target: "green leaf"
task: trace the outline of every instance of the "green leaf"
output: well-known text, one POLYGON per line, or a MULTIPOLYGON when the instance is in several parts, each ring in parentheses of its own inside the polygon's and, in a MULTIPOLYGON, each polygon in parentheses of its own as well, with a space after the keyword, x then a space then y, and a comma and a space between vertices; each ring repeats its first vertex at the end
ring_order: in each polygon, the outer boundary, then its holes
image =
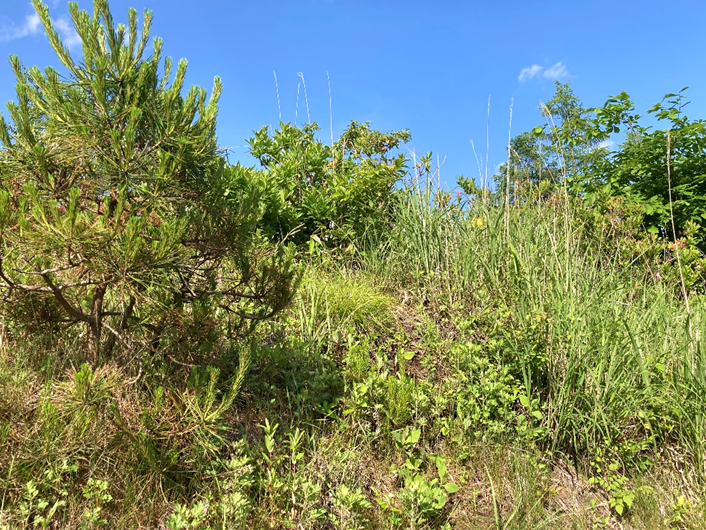
POLYGON ((525 395, 520 395, 519 398, 520 402, 524 407, 529 408, 530 404, 530 402, 529 398, 525 395))
POLYGON ((429 457, 434 461, 437 468, 438 475, 443 482, 448 473, 446 463, 446 459, 440 456, 433 456, 429 457))
POLYGON ((458 492, 460 488, 457 484, 453 483, 447 483, 444 485, 444 489, 449 493, 454 493, 458 492))

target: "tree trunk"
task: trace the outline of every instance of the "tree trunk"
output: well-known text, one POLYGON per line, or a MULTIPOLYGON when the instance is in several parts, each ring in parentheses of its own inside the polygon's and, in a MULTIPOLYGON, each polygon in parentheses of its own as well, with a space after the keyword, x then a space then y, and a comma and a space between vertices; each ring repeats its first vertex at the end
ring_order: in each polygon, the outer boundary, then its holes
POLYGON ((91 347, 91 354, 95 363, 99 360, 102 328, 102 315, 103 317, 102 307, 104 296, 106 291, 106 287, 102 285, 96 287, 93 297, 91 314, 90 316, 89 327, 91 334, 91 338, 92 342, 91 347))
MULTIPOLYGON (((116 331, 120 333, 127 328, 128 322, 132 315, 136 301, 135 296, 130 296, 130 298, 127 306, 123 312, 121 318, 120 323, 116 331)), ((106 346, 105 353, 106 351, 106 357, 111 357, 114 349, 117 338, 114 334, 111 334, 108 339, 106 346)))

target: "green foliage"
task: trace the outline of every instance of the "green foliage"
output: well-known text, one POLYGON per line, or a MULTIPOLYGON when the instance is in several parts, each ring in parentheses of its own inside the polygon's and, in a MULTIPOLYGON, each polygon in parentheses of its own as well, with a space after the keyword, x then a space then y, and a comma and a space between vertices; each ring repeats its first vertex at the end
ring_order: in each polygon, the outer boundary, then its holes
POLYGON ((373 506, 359 488, 352 489, 347 484, 341 484, 335 491, 333 495, 332 504, 333 509, 329 516, 334 523, 342 530, 363 530, 368 521, 365 515, 365 510, 370 510, 373 506))
POLYGON ((641 124, 641 116, 635 113, 634 104, 626 93, 610 98, 597 113, 596 124, 607 132, 625 131, 625 141, 596 174, 586 176, 589 190, 596 190, 596 186, 604 186, 602 192, 624 197, 642 206, 645 227, 651 232, 660 233, 664 238, 673 240, 672 218, 675 226, 676 237, 680 238, 690 232, 689 238, 697 248, 703 249, 704 237, 700 230, 706 218, 706 158, 703 151, 706 141, 706 123, 702 120, 691 120, 684 115, 684 109, 688 103, 685 94, 686 88, 676 94, 667 94, 663 100, 648 110, 664 128, 656 129, 641 124), (696 229, 689 230, 690 222, 696 229))
POLYGON ((690 508, 690 504, 684 495, 678 495, 671 507, 672 514, 669 520, 670 526, 670 530, 678 530, 685 527, 686 517, 690 508))
POLYGON ((382 133, 354 121, 332 146, 316 139, 316 124, 259 130, 249 144, 263 169, 226 165, 215 146, 216 84, 210 101, 202 89, 183 90, 185 62, 170 76, 170 60, 160 61, 160 40, 147 58, 148 13, 140 36, 134 10, 126 26, 114 25, 106 1, 96 0, 92 17, 72 4, 71 13, 84 44, 82 61, 74 60, 59 41, 43 4, 34 2, 67 74, 24 68, 13 58, 18 95, 0 129, 0 285, 3 291, 0 352, 0 529, 165 527, 170 529, 295 528, 477 528, 696 527, 704 520, 706 360, 706 298, 699 294, 704 271, 701 200, 703 123, 684 118, 681 92, 650 111, 671 126, 668 132, 642 127, 626 94, 613 98, 601 109, 585 110, 567 83, 542 109, 547 123, 512 140, 509 164, 498 177, 504 197, 460 176, 465 197, 437 188, 431 153, 414 160, 412 177, 397 185, 408 169, 399 149, 409 138, 407 131, 382 133), (629 130, 624 144, 610 155, 599 144, 624 126, 629 130))
POLYGON ((322 270, 313 269, 303 278, 298 297, 293 304, 298 318, 302 336, 311 342, 326 341, 333 339, 337 343, 341 343, 349 331, 355 329, 367 333, 381 333, 391 322, 392 298, 382 292, 365 277, 328 273, 322 270))
POLYGON ((152 368, 136 382, 116 364, 47 375, 47 384, 23 374, 24 355, 13 356, 0 376, 2 404, 0 422, 7 424, 8 451, 0 453, 2 512, 11 527, 26 528, 62 499, 51 520, 62 526, 125 527, 154 524, 199 528, 270 528, 483 527, 516 528, 631 524, 651 527, 673 514, 683 518, 671 491, 676 483, 690 501, 689 522, 702 516, 696 486, 703 457, 704 367, 702 301, 693 297, 691 318, 673 290, 673 278, 658 278, 628 258, 637 225, 611 227, 603 214, 589 211, 584 203, 560 196, 545 204, 521 203, 508 210, 481 204, 463 206, 437 199, 434 191, 406 188, 397 200, 397 225, 384 243, 385 268, 379 268, 369 256, 344 270, 317 263, 306 276, 301 301, 256 332, 241 361, 253 363, 240 382, 232 365, 241 359, 239 349, 213 367, 152 368), (29 480, 48 504, 23 520, 18 508, 29 480), (62 476, 60 483, 43 478, 49 462, 78 462, 76 472, 51 471, 62 476), (22 410, 27 395, 38 395, 36 406, 22 410), (603 454, 600 473, 590 464, 603 454), (641 489, 647 482, 655 488, 652 495, 641 489), (571 507, 594 506, 588 513, 571 507))
MULTIPOLYGON (((415 282, 423 287, 430 308, 461 306, 472 310, 456 323, 462 334, 453 338, 450 359, 459 372, 449 379, 449 398, 443 399, 443 386, 438 391, 439 428, 453 437, 457 429, 483 437, 513 436, 512 431, 569 454, 590 454, 596 445, 619 440, 625 427, 647 424, 641 414, 649 418, 674 418, 662 422, 650 420, 648 429, 636 438, 651 446, 673 437, 673 428, 688 416, 671 408, 688 398, 685 383, 692 378, 677 368, 686 352, 695 348, 696 321, 685 324, 685 308, 667 292, 675 287, 639 268, 621 254, 621 245, 630 243, 630 234, 620 233, 617 241, 586 231, 582 218, 587 207, 581 202, 555 196, 555 204, 521 204, 511 210, 484 213, 482 204, 460 215, 457 210, 416 199, 429 192, 410 190, 400 210, 409 239, 393 234, 392 254, 401 268, 421 271, 415 282), (479 229, 475 222, 479 216, 489 217, 486 228, 479 229), (457 414, 445 418, 450 402, 457 414), (463 332, 471 339, 464 345, 463 332)), ((690 426, 684 432, 699 433, 690 426)))
MULTIPOLYGON (((685 283, 703 284, 704 237, 701 229, 706 218, 704 152, 706 141, 706 128, 703 120, 691 120, 685 116, 684 109, 688 103, 683 88, 678 94, 667 94, 663 100, 647 111, 666 128, 658 129, 642 124, 644 118, 636 113, 634 104, 625 92, 608 99, 601 108, 584 109, 568 84, 558 84, 554 97, 540 108, 548 123, 516 136, 511 140, 509 161, 495 177, 503 193, 509 182, 512 204, 522 200, 547 200, 556 184, 564 183, 569 190, 601 213, 615 207, 615 198, 622 198, 626 204, 622 211, 632 210, 629 215, 611 216, 612 224, 638 222, 642 238, 649 238, 646 233, 659 235, 662 240, 684 248, 683 252, 663 245, 663 263, 671 263, 678 252, 684 257, 681 274, 686 274, 685 283), (615 149, 609 150, 606 143, 614 134, 622 134, 625 140, 615 149)), ((474 191, 463 178, 459 183, 464 190, 474 191)))
POLYGON ((182 504, 176 504, 174 507, 174 512, 168 520, 166 525, 168 530, 187 530, 192 529, 196 530, 202 528, 203 523, 208 513, 208 505, 203 501, 199 501, 190 506, 182 504))
POLYGON ((67 485, 78 469, 77 465, 64 460, 45 468, 37 481, 31 479, 27 481, 22 489, 21 495, 16 505, 17 520, 24 525, 36 528, 47 528, 54 524, 67 504, 66 498, 68 494, 67 485))
POLYGON ((601 487, 609 494, 609 505, 619 516, 623 516, 632 507, 635 496, 635 492, 628 487, 628 479, 619 472, 621 467, 618 462, 607 462, 599 450, 593 459, 591 463, 594 469, 595 475, 589 479, 590 483, 601 487))
POLYGON ((0 282, 9 316, 60 326, 80 324, 88 329, 93 355, 112 355, 116 349, 128 352, 165 350, 190 335, 190 326, 206 324, 200 333, 219 332, 228 337, 249 329, 249 324, 270 317, 289 303, 296 278, 289 253, 262 240, 256 229, 260 218, 259 195, 254 184, 241 194, 228 193, 244 180, 239 169, 226 170, 217 151, 215 129, 221 83, 217 77, 209 100, 204 89, 193 87, 183 94, 186 60, 179 61, 171 84, 172 60, 161 61, 162 40, 154 39, 152 55, 145 57, 152 15, 147 12, 139 35, 135 10, 128 12, 129 26, 115 25, 106 0, 95 0, 93 16, 72 3, 69 10, 83 45, 83 60, 75 62, 55 31, 46 6, 38 0, 33 1, 51 44, 68 74, 63 76, 53 69, 24 68, 15 56, 10 59, 16 78, 17 101, 7 104, 11 122, 0 122, 0 282))
POLYGON ((404 429, 391 432, 398 450, 404 451, 406 458, 402 466, 393 465, 391 470, 399 475, 403 482, 400 491, 396 494, 389 494, 381 496, 377 500, 383 510, 403 516, 411 529, 423 527, 432 519, 436 518, 448 502, 448 493, 456 493, 460 488, 452 482, 446 482, 448 475, 446 461, 443 457, 430 455, 426 460, 423 453, 414 450, 420 441, 421 429, 404 429), (423 470, 425 460, 432 461, 435 465, 436 476, 428 480, 423 470))
POLYGON ((512 372, 511 364, 491 358, 476 345, 455 345, 449 355, 457 358, 459 372, 457 381, 450 390, 456 404, 457 419, 470 438, 483 438, 502 437, 510 434, 513 424, 519 419, 513 406, 521 392, 521 386, 512 372))
POLYGON ((271 135, 267 127, 260 128, 249 141, 251 154, 259 160, 264 170, 263 214, 262 229, 274 239, 288 238, 300 244, 308 242, 315 235, 315 241, 325 241, 330 246, 355 241, 368 232, 376 233, 388 226, 394 184, 405 174, 406 159, 403 154, 395 154, 395 150, 410 139, 408 131, 394 131, 383 133, 371 129, 369 124, 360 124, 353 121, 334 144, 326 145, 314 136, 319 127, 313 123, 298 127, 283 122, 271 135))
POLYGON ((252 460, 242 440, 233 444, 231 455, 222 465, 223 471, 217 468, 213 470, 216 477, 216 487, 219 497, 218 504, 216 510, 218 517, 217 527, 222 529, 237 528, 246 528, 247 519, 252 509, 252 505, 249 496, 256 481, 253 472, 252 460))
POLYGON ((510 193, 521 194, 521 186, 526 183, 538 185, 546 198, 546 193, 565 179, 575 180, 593 174, 595 167, 603 161, 608 151, 600 143, 608 137, 608 133, 599 128, 594 119, 595 109, 585 109, 567 81, 564 85, 557 81, 555 85, 556 92, 550 100, 540 105, 540 110, 545 123, 528 132, 524 132, 512 138, 510 143, 508 157, 510 168, 505 163, 494 177, 500 188, 505 190, 509 178, 510 193))
POLYGON ((102 515, 102 510, 104 505, 112 501, 113 497, 107 492, 109 485, 106 480, 89 479, 83 490, 83 497, 91 502, 94 505, 84 510, 80 527, 82 529, 89 529, 98 528, 108 525, 108 521, 102 515))

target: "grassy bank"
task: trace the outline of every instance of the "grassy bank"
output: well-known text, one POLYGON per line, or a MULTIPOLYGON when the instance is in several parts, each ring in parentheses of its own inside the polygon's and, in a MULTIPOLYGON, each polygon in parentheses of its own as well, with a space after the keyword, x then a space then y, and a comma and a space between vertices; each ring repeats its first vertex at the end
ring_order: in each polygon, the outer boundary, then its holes
POLYGON ((704 528, 706 348, 703 343, 703 298, 693 293, 686 304, 678 283, 662 274, 663 255, 636 250, 624 220, 600 215, 559 193, 552 200, 519 202, 509 208, 480 201, 456 200, 430 186, 409 184, 397 197, 394 228, 385 235, 335 253, 313 244, 301 266, 306 268, 294 302, 277 319, 263 324, 247 343, 198 364, 143 357, 87 364, 81 334, 4 324, 0 362, 0 528, 516 528, 704 528))

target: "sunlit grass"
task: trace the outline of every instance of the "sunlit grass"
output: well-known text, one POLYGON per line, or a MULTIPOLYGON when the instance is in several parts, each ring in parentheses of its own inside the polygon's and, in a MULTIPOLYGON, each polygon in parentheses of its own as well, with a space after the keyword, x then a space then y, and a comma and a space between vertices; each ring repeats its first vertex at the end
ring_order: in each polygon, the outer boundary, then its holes
POLYGON ((601 233, 584 207, 560 195, 550 202, 525 201, 507 209, 479 201, 459 202, 431 186, 411 185, 399 193, 393 229, 341 256, 312 256, 297 295, 286 313, 254 335, 244 350, 223 356, 218 371, 197 366, 146 365, 137 377, 114 366, 80 367, 81 354, 57 337, 43 364, 38 349, 14 330, 4 336, 0 368, 0 499, 0 528, 31 528, 43 521, 55 528, 278 528, 288 526, 311 528, 525 528, 703 528, 705 358, 703 300, 693 295, 689 312, 671 280, 658 278, 651 269, 601 233), (444 481, 459 486, 434 508, 424 495, 438 486, 437 457, 445 460, 444 481), (237 358, 254 362, 237 395, 228 394, 237 382, 237 358), (417 430, 420 439, 400 444, 417 430), (403 480, 399 469, 412 468, 403 480))

